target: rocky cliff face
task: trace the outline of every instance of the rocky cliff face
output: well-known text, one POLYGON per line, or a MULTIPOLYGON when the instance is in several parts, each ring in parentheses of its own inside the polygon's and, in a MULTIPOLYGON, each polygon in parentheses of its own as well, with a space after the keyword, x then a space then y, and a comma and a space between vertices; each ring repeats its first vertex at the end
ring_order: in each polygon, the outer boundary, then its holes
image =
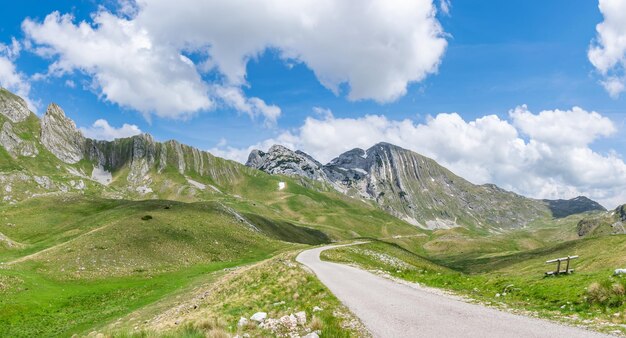
POLYGON ((35 142, 24 140, 14 133, 12 124, 6 121, 2 126, 0 133, 0 145, 3 146, 12 157, 15 158, 19 156, 30 157, 35 157, 38 153, 38 151, 34 143, 35 142))
POLYGON ((30 111, 26 103, 23 99, 0 87, 0 113, 8 118, 11 122, 16 123, 21 122, 27 119, 30 115, 30 111))
MULTIPOLYGON (((497 228, 517 228, 522 227, 541 217, 549 217, 551 213, 546 202, 526 198, 501 189, 494 185, 477 186, 459 177, 430 159, 408 150, 386 143, 380 143, 366 150, 354 149, 342 154, 324 166, 313 160, 306 162, 302 159, 311 157, 305 154, 295 158, 297 153, 281 147, 273 147, 266 153, 254 150, 247 165, 274 174, 297 175, 326 181, 338 190, 351 196, 373 200, 384 209, 393 215, 420 227, 431 229, 456 227, 461 225, 497 228), (316 163, 312 170, 302 170, 310 167, 309 162, 316 163)), ((580 201, 567 202, 563 201, 558 204, 562 213, 567 211, 587 211, 598 206, 580 201)))
POLYGON ((63 162, 71 164, 79 162, 84 157, 86 140, 77 128, 74 122, 66 117, 62 109, 55 104, 50 104, 47 109, 45 114, 41 120, 41 132, 40 139, 42 144, 52 153, 63 162))
POLYGON ((242 172, 253 173, 251 169, 236 163, 217 158, 209 153, 181 144, 177 141, 157 142, 148 134, 110 141, 93 140, 83 136, 72 120, 68 118, 58 105, 50 104, 41 119, 30 113, 24 101, 20 98, 0 88, 0 180, 7 188, 0 192, 0 200, 11 203, 30 197, 42 194, 94 189, 95 193, 117 198, 145 198, 152 197, 194 200, 198 194, 213 194, 221 191, 210 184, 191 184, 190 176, 203 177, 209 182, 219 185, 229 185, 242 178, 242 172), (11 160, 4 160, 3 150, 11 160))

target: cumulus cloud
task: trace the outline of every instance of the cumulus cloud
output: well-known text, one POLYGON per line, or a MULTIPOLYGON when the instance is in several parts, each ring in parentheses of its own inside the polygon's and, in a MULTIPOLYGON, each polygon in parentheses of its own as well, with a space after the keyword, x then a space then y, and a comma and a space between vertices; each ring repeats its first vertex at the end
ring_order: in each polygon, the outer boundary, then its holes
POLYGON ((80 71, 93 76, 94 83, 101 91, 105 99, 137 110, 145 114, 154 113, 162 117, 186 117, 200 110, 211 108, 213 103, 207 95, 208 88, 193 67, 174 49, 154 44, 148 32, 133 21, 118 17, 106 11, 99 11, 93 18, 93 26, 86 22, 74 24, 72 15, 55 12, 49 15, 40 23, 28 19, 23 22, 22 26, 25 33, 37 46, 35 50, 40 56, 57 58, 49 67, 49 73, 58 76, 76 71, 80 71))
POLYGON ((604 79, 601 83, 612 97, 617 98, 626 88, 626 1, 622 0, 599 0, 599 8, 605 20, 596 26, 597 35, 596 39, 592 42, 588 52, 588 57, 590 61, 601 74, 604 79))
POLYGON ((280 0, 228 1, 202 1, 184 0, 177 2, 163 1, 139 1, 140 11, 136 19, 157 36, 168 41, 177 41, 180 47, 195 48, 206 47, 212 63, 233 84, 245 83, 247 62, 269 48, 277 49, 284 59, 305 63, 312 70, 323 85, 338 94, 341 83, 349 84, 349 99, 372 99, 382 102, 391 101, 405 94, 407 85, 424 79, 427 75, 435 72, 447 45, 441 26, 435 17, 436 10, 431 0, 403 0, 391 2, 383 0, 316 1, 310 0, 284 1, 280 0))
POLYGON ((358 118, 336 118, 329 114, 319 118, 309 117, 297 130, 284 132, 276 137, 246 148, 235 148, 223 145, 210 150, 218 155, 244 162, 250 150, 257 148, 265 150, 275 143, 286 145, 292 149, 301 149, 323 162, 327 162, 342 152, 355 148, 367 148, 378 142, 384 141, 407 148, 432 158, 461 176, 477 184, 492 183, 528 196, 539 198, 570 198, 580 195, 586 195, 599 201, 609 208, 626 202, 626 163, 615 153, 601 154, 593 151, 589 146, 595 139, 612 136, 616 129, 610 120, 595 112, 588 112, 578 106, 566 111, 558 110, 543 111, 537 114, 531 113, 525 105, 509 111, 510 121, 491 114, 471 121, 466 121, 457 113, 443 114, 428 118, 424 123, 417 123, 411 120, 391 120, 381 115, 370 115, 358 118))
POLYGON ((441 12, 446 15, 449 15, 452 5, 450 1, 451 0, 440 0, 439 5, 441 12))
POLYGON ((89 138, 93 139, 102 140, 106 140, 110 141, 119 138, 124 138, 134 136, 142 133, 138 126, 124 123, 121 127, 117 128, 110 125, 107 120, 102 119, 98 119, 89 127, 83 127, 79 128, 83 135, 89 138))
POLYGON ((21 51, 21 45, 13 36, 10 44, 6 44, 0 43, 0 54, 1 54, 8 58, 13 60, 18 57, 21 51))
POLYGON ((31 86, 28 77, 17 69, 14 60, 19 56, 21 49, 21 44, 13 37, 10 44, 6 44, 0 43, 0 86, 16 94, 24 99, 28 105, 29 109, 35 113, 37 110, 37 104, 30 97, 30 92, 31 86))
POLYGON ((227 104, 233 107, 238 111, 248 114, 252 119, 260 116, 264 117, 266 126, 272 126, 276 125, 277 119, 281 114, 281 110, 278 106, 266 104, 264 101, 256 97, 247 98, 239 87, 215 86, 215 93, 227 104))
POLYGON ((22 27, 34 51, 43 57, 53 59, 47 74, 55 76, 79 71, 92 76, 95 87, 106 100, 150 114, 166 117, 186 118, 199 111, 215 108, 217 101, 253 116, 263 116, 271 126, 281 113, 278 107, 266 103, 260 98, 245 98, 241 87, 246 85, 247 63, 268 50, 276 51, 287 64, 302 63, 312 70, 323 85, 340 96, 345 87, 350 100, 371 99, 381 102, 392 101, 405 94, 409 83, 422 81, 428 75, 436 72, 447 45, 442 28, 436 18, 436 9, 432 0, 403 0, 391 2, 383 0, 300 0, 206 1, 182 0, 174 2, 165 0, 119 1, 117 12, 113 13, 102 8, 92 15, 91 22, 75 22, 71 15, 52 12, 41 22, 30 19, 24 20, 22 27), (198 56, 197 64, 184 55, 198 56), (208 73, 213 74, 210 82, 201 76, 208 73))
POLYGON ((602 116, 596 112, 588 112, 579 107, 574 107, 568 111, 557 110, 547 111, 543 111, 536 115, 529 111, 526 105, 522 105, 509 112, 515 126, 525 134, 538 141, 552 145, 571 145, 582 146, 590 143, 599 137, 606 137, 616 132, 616 128, 610 119, 602 116))

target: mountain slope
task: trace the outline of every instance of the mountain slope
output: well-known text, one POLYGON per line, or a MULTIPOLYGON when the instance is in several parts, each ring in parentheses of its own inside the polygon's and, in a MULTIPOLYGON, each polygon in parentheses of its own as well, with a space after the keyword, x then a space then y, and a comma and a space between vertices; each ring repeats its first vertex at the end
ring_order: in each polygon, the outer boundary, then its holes
POLYGON ((617 207, 617 208, 611 211, 594 213, 580 220, 577 225, 577 232, 580 237, 587 237, 611 234, 626 234, 626 204, 617 207))
POLYGON ((605 210, 599 204, 584 198, 579 198, 569 201, 541 201, 527 198, 501 189, 494 185, 475 185, 454 174, 431 159, 405 149, 386 143, 379 143, 366 150, 354 149, 342 154, 324 166, 302 152, 293 152, 283 147, 274 146, 267 153, 255 151, 251 154, 247 165, 273 174, 294 175, 315 179, 326 183, 349 196, 371 199, 391 214, 415 225, 430 229, 455 227, 460 225, 487 228, 517 228, 525 226, 536 220, 552 216, 563 217, 570 214, 593 210, 605 210))
MULTIPOLYGON (((128 200, 161 199, 187 202, 208 201, 220 202, 242 217, 257 222, 259 227, 273 228, 276 224, 288 236, 305 235, 310 227, 320 230, 332 239, 351 238, 361 236, 383 236, 416 234, 420 233, 410 225, 387 214, 371 203, 352 199, 313 180, 272 176, 233 161, 226 160, 176 141, 157 142, 148 134, 109 141, 101 141, 85 138, 59 106, 51 103, 41 119, 29 112, 24 100, 2 89, 0 105, 0 124, 12 133, 0 137, 0 203, 14 204, 39 196, 77 194, 92 198, 123 199, 128 200)), ((319 240, 319 234, 308 233, 310 244, 319 240)))

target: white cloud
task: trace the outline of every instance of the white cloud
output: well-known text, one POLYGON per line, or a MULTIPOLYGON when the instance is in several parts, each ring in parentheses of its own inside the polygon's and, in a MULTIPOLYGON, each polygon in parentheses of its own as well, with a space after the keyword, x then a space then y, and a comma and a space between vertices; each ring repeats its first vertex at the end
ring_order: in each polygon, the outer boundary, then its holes
POLYGON ((277 120, 281 113, 281 109, 274 105, 268 105, 262 100, 256 97, 247 98, 239 87, 235 87, 215 86, 215 94, 228 105, 233 107, 238 111, 248 114, 251 118, 255 118, 259 116, 263 116, 265 120, 265 124, 268 126, 272 126, 276 125, 277 120))
POLYGON ((36 112, 37 110, 37 105, 35 101, 30 98, 30 93, 31 85, 26 75, 18 71, 13 61, 19 56, 21 49, 21 44, 13 37, 10 45, 0 43, 0 86, 10 91, 23 98, 31 111, 36 112))
POLYGON ((625 79, 613 76, 607 78, 600 82, 612 98, 618 98, 621 93, 626 89, 626 81, 625 79))
POLYGON ((342 85, 347 84, 349 100, 372 99, 381 102, 392 101, 406 93, 408 84, 421 81, 428 75, 436 72, 447 45, 443 31, 435 16, 436 10, 432 0, 402 0, 391 2, 383 0, 298 0, 292 1, 272 0, 194 1, 140 0, 136 3, 122 0, 115 14, 102 9, 92 15, 92 22, 73 23, 73 16, 52 12, 41 23, 27 18, 22 25, 32 49, 42 56, 53 60, 48 75, 59 75, 80 71, 93 77, 94 87, 101 92, 104 99, 150 114, 166 117, 185 118, 197 112, 214 108, 217 100, 252 116, 263 116, 269 126, 280 116, 280 108, 265 103, 261 98, 245 98, 241 87, 246 85, 246 67, 248 62, 268 50, 275 50, 287 64, 304 63, 312 70, 323 85, 339 95, 342 85), (217 72, 216 80, 208 82, 202 79, 200 73, 217 72), (187 53, 204 56, 196 64, 186 57, 187 53))
POLYGON ((513 123, 518 129, 535 140, 543 142, 552 145, 575 145, 580 146, 588 144, 592 142, 599 137, 606 137, 616 132, 616 128, 610 119, 602 116, 596 112, 588 112, 579 107, 574 107, 568 111, 555 110, 549 111, 542 111, 538 115, 532 114, 524 104, 516 108, 510 112, 513 123))
POLYGON ((359 118, 334 118, 332 114, 319 118, 308 117, 301 127, 291 132, 284 132, 276 137, 243 149, 233 148, 225 145, 209 150, 218 155, 245 162, 250 150, 257 148, 266 150, 274 143, 286 145, 292 149, 301 149, 325 163, 341 153, 356 147, 367 148, 378 142, 384 141, 410 149, 432 158, 461 176, 475 183, 493 183, 525 195, 538 198, 571 198, 582 194, 598 200, 609 208, 626 202, 626 163, 615 153, 601 154, 593 151, 589 145, 596 139, 612 135, 616 129, 610 120, 594 112, 589 112, 577 107, 567 111, 555 110, 533 114, 523 105, 510 111, 511 123, 494 115, 485 116, 472 121, 465 121, 459 114, 441 114, 430 118, 424 123, 416 123, 410 120, 391 120, 381 115, 370 115, 359 118), (527 135, 529 139, 524 139, 521 134, 527 135))
POLYGON ((441 12, 446 15, 449 15, 452 5, 450 1, 451 0, 440 0, 439 5, 441 12))
POLYGON ((612 97, 617 98, 626 88, 626 1, 622 0, 599 0, 599 8, 604 17, 604 21, 596 26, 597 36, 590 46, 588 53, 588 57, 590 61, 602 75, 605 79, 601 82, 612 97))
POLYGON ((91 125, 93 126, 87 128, 83 127, 79 128, 83 135, 87 137, 92 139, 103 140, 113 140, 119 138, 125 138, 140 134, 142 133, 138 126, 124 123, 121 127, 117 128, 110 125, 106 120, 102 119, 98 119, 91 125))
POLYGON ((207 49, 211 61, 232 85, 245 83, 247 62, 269 48, 279 50, 283 58, 304 63, 314 72, 322 84, 335 92, 339 92, 339 86, 344 83, 350 86, 349 98, 354 100, 363 99, 373 99, 382 102, 391 101, 405 94, 408 83, 422 81, 427 75, 435 72, 447 45, 441 26, 435 17, 435 8, 431 0, 403 0, 391 2, 383 0, 325 0, 321 1, 307 0, 203 1, 183 0, 176 2, 162 1, 140 1, 140 11, 136 19, 162 40, 177 42, 180 48, 207 49))
POLYGON ((85 21, 75 25, 71 15, 62 15, 57 12, 48 15, 41 24, 29 19, 25 20, 22 25, 24 32, 38 46, 36 50, 42 56, 57 58, 49 67, 49 73, 53 75, 63 75, 77 70, 93 76, 94 83, 101 91, 105 99, 137 110, 145 114, 153 113, 162 117, 180 117, 185 118, 200 110, 212 108, 212 102, 207 95, 208 89, 194 68, 182 60, 179 53, 173 49, 154 44, 148 32, 133 21, 118 17, 105 11, 101 11, 93 16, 93 26, 85 21))
POLYGON ((7 45, 7 44, 0 43, 0 54, 12 60, 16 59, 19 55, 21 51, 21 44, 13 37, 12 36, 11 43, 7 45))

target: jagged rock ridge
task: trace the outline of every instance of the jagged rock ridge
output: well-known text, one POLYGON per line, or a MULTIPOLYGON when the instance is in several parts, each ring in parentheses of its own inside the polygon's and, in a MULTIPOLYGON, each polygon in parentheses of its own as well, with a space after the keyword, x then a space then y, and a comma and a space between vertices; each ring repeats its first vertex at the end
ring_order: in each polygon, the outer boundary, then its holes
POLYGON ((175 141, 156 142, 151 135, 146 134, 110 141, 93 140, 85 137, 57 104, 50 104, 41 119, 30 112, 22 99, 0 88, 0 161, 5 150, 10 159, 3 162, 10 171, 4 171, 0 162, 0 180, 5 188, 0 193, 2 201, 13 203, 22 199, 42 194, 84 190, 92 187, 107 197, 122 198, 177 197, 181 194, 194 194, 194 191, 203 190, 208 194, 221 191, 210 184, 201 189, 190 183, 189 175, 203 177, 216 184, 229 184, 240 178, 242 172, 253 172, 249 168, 214 156, 208 153, 175 141), (28 162, 25 158, 33 158, 33 162, 28 162))

